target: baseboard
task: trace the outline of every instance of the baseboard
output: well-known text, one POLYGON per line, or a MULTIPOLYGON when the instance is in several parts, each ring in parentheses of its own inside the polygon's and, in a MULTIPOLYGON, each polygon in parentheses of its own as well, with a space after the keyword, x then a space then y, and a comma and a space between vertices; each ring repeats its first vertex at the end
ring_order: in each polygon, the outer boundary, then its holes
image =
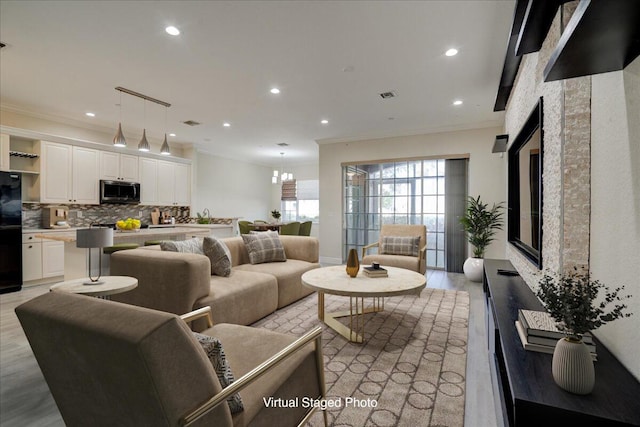
POLYGON ((319 259, 320 264, 325 265, 340 265, 342 264, 342 260, 341 258, 329 257, 322 257, 322 255, 319 259))

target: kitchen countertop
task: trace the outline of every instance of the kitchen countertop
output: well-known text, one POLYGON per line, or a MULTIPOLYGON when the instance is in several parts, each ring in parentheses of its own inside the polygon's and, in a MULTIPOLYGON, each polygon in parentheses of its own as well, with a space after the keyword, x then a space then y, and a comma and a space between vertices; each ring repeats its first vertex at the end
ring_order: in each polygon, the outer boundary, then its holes
MULTIPOLYGON (((171 235, 179 235, 191 233, 203 233, 202 228, 190 227, 173 227, 169 228, 161 227, 163 228, 140 229, 139 231, 125 232, 114 230, 114 240, 142 236, 146 238, 166 236, 171 235)), ((69 242, 76 242, 76 232, 77 228, 70 228, 72 229, 60 230, 52 230, 48 229, 44 230, 38 230, 35 237, 58 241, 69 242), (56 233, 49 233, 52 231, 56 231, 56 233)))

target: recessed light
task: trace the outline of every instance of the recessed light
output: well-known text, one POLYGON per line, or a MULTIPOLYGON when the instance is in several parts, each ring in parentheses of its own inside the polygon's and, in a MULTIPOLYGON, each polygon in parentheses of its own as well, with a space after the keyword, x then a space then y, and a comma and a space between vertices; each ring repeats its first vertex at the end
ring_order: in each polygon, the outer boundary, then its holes
POLYGON ((273 88, 269 91, 273 94, 279 94, 280 92, 280 90, 279 89, 274 87, 275 88, 273 88))
POLYGON ((165 28, 165 31, 169 34, 173 36, 176 36, 180 34, 180 31, 174 26, 169 26, 165 28))
POLYGON ((455 100, 453 103, 454 106, 458 106, 463 104, 463 101, 461 100, 455 100))
POLYGON ((231 126, 230 123, 226 122, 224 123, 223 124, 224 127, 229 127, 231 126))
POLYGON ((321 124, 325 124, 325 125, 329 123, 329 121, 325 119, 323 119, 322 121, 321 119, 321 124))
POLYGON ((453 56, 457 55, 458 51, 458 50, 454 48, 449 48, 445 53, 445 55, 450 57, 453 56))
POLYGON ((170 133, 169 136, 174 137, 177 135, 174 133, 170 133))
POLYGON ((87 116, 90 117, 95 117, 95 113, 89 112, 88 112, 84 114, 87 116))

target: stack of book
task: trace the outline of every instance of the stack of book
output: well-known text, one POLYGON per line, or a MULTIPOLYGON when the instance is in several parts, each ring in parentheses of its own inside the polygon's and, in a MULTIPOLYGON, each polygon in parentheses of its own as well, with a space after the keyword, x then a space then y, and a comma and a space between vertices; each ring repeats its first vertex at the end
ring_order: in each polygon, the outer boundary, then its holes
POLYGON ((371 266, 367 266, 369 267, 363 267, 363 272, 365 276, 374 278, 383 277, 388 277, 388 271, 385 269, 381 267, 375 268, 371 266))
MULTIPOLYGON (((567 335, 561 331, 556 327, 556 323, 547 312, 540 311, 524 310, 520 309, 518 312, 518 320, 515 321, 518 333, 524 348, 528 350, 546 353, 553 354, 557 341, 567 335)), ((597 360, 596 347, 591 333, 584 334, 582 339, 589 349, 593 360, 597 360)))

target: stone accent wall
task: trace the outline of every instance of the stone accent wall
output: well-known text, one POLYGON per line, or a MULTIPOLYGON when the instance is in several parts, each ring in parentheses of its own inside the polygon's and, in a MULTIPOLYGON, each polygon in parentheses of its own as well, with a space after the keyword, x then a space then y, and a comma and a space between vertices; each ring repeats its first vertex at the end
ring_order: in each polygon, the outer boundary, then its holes
MULTIPOLYGON (((543 82, 543 71, 560 38, 564 26, 575 9, 577 2, 572 2, 563 6, 563 10, 558 12, 540 51, 525 56, 522 61, 506 111, 505 120, 505 129, 513 141, 540 97, 543 96, 543 125, 544 137, 543 160, 543 227, 542 246, 543 270, 559 272, 575 266, 588 268, 589 261, 590 191, 590 77, 579 78, 563 81, 543 82)), ((510 245, 507 246, 507 256, 529 286, 535 289, 542 272, 510 245)))

